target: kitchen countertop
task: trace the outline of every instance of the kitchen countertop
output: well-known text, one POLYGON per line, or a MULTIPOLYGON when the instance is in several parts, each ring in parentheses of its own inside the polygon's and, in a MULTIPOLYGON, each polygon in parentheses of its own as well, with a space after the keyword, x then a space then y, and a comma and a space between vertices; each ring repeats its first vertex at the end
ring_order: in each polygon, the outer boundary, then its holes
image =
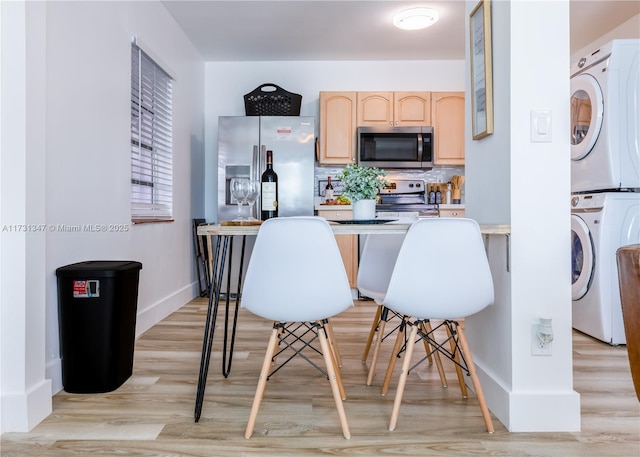
MULTIPOLYGON (((376 234, 385 233, 402 234, 406 233, 413 221, 399 220, 391 223, 383 224, 341 224, 333 222, 330 223, 332 230, 335 234, 376 234)), ((198 226, 196 234, 209 236, 218 235, 234 236, 235 235, 256 235, 261 225, 231 226, 210 224, 198 226)), ((479 224, 482 234, 487 235, 510 235, 510 225, 494 224, 479 224)))

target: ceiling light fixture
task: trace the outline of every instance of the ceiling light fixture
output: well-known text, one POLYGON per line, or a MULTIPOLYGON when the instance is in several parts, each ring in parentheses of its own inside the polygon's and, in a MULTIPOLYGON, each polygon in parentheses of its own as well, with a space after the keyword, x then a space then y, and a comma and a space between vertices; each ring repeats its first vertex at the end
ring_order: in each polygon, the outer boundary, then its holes
POLYGON ((402 11, 394 16, 393 22, 396 27, 405 30, 417 30, 426 28, 432 25, 438 20, 439 16, 438 12, 435 9, 423 7, 413 8, 402 11))

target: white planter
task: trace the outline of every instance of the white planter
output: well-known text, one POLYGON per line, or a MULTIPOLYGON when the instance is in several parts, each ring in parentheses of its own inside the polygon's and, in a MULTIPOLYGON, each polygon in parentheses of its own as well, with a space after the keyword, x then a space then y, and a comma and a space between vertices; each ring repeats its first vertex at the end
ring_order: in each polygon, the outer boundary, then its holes
POLYGON ((368 220, 375 219, 376 201, 375 199, 368 199, 364 200, 359 200, 352 202, 353 208, 353 220, 368 220))

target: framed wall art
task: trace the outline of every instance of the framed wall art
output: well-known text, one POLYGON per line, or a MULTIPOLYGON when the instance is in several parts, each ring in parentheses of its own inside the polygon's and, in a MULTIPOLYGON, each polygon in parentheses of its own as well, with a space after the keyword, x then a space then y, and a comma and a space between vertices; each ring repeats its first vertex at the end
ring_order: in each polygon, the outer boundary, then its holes
POLYGON ((473 140, 478 140, 493 133, 493 106, 492 73, 491 26, 491 5, 490 0, 481 0, 470 14, 470 53, 472 108, 472 134, 473 140))

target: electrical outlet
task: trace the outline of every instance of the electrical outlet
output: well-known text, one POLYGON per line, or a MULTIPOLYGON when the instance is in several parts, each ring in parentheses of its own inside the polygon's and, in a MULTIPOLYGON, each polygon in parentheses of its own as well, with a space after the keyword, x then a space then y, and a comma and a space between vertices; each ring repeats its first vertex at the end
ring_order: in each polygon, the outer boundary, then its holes
POLYGON ((541 342, 537 335, 539 324, 532 324, 531 329, 531 355, 538 356, 552 356, 552 348, 553 342, 545 344, 541 342))

